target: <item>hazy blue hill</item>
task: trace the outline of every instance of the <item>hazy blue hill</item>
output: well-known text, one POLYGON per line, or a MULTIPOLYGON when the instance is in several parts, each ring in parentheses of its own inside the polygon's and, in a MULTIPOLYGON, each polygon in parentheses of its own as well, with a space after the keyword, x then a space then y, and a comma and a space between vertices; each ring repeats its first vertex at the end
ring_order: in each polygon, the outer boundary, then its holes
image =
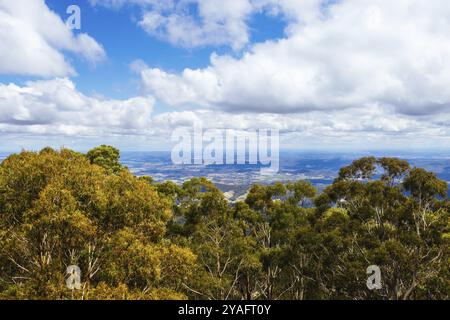
POLYGON ((194 165, 173 165, 170 158, 170 152, 122 152, 122 162, 126 165, 137 175, 148 175, 154 177, 157 181, 170 180, 180 183, 190 178, 204 176, 210 179, 224 192, 233 192, 232 199, 242 196, 253 182, 266 184, 278 181, 286 181, 304 179, 309 180, 320 189, 332 183, 341 167, 349 164, 354 160, 367 155, 397 157, 408 160, 412 166, 421 167, 434 172, 443 180, 450 182, 450 155, 435 153, 431 154, 399 152, 345 153, 340 154, 312 152, 308 153, 292 152, 284 152, 280 154, 280 173, 270 176, 261 176, 259 165, 213 165, 208 166, 194 165))

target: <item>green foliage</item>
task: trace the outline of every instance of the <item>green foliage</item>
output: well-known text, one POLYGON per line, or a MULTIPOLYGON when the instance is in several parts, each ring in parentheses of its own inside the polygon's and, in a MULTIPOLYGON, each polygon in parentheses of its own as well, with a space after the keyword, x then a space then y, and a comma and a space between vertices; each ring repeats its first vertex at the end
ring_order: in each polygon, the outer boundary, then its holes
POLYGON ((245 201, 229 204, 219 189, 205 178, 195 178, 178 185, 170 181, 156 182, 150 177, 136 177, 119 164, 119 151, 111 147, 101 146, 84 155, 65 149, 58 151, 47 148, 38 153, 25 152, 7 157, 0 166, 0 298, 9 299, 318 299, 448 299, 450 292, 450 204, 447 198, 447 183, 438 179, 434 174, 419 168, 411 168, 407 162, 396 158, 363 158, 340 170, 338 178, 320 194, 306 181, 252 186, 245 201), (75 264, 82 269, 82 290, 71 290, 65 287, 66 267, 75 264), (377 264, 382 270, 382 290, 369 291, 366 286, 366 267, 377 264))
POLYGON ((39 153, 26 152, 8 157, 0 166, 0 280, 0 298, 61 299, 81 298, 86 299, 146 299, 185 298, 181 287, 185 277, 190 275, 195 265, 195 256, 190 249, 177 246, 166 238, 166 226, 172 215, 172 202, 167 197, 161 197, 155 187, 149 184, 147 180, 136 178, 127 169, 115 170, 116 174, 111 174, 111 166, 105 167, 91 164, 92 158, 64 149, 58 152, 47 148, 39 153), (82 271, 82 290, 73 292, 65 287, 65 273, 68 265, 78 265, 82 271))
POLYGON ((92 165, 93 164, 100 166, 105 169, 109 173, 117 173, 122 169, 122 165, 120 163, 120 154, 119 150, 111 146, 102 145, 91 150, 86 155, 92 165))

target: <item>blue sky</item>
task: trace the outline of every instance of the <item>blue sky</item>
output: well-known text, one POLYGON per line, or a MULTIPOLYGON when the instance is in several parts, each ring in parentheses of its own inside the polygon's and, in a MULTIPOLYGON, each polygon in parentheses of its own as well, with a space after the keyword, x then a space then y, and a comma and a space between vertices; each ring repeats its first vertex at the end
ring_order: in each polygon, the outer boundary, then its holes
POLYGON ((401 2, 358 0, 235 0, 227 2, 215 0, 8 0, 0 0, 0 136, 0 150, 34 149, 49 145, 85 149, 100 143, 108 143, 130 150, 148 150, 171 149, 171 132, 178 128, 201 125, 205 128, 252 130, 271 128, 280 130, 283 148, 297 150, 311 149, 324 150, 447 149, 450 135, 450 59, 449 5, 443 0, 401 2), (64 23, 68 17, 66 8, 74 4, 81 8, 81 30, 68 30, 64 23))
MULTIPOLYGON (((92 6, 88 0, 47 0, 46 4, 64 20, 70 15, 66 13, 68 6, 75 4, 81 8, 82 28, 79 32, 87 33, 102 44, 108 56, 105 62, 94 67, 88 64, 72 55, 70 57, 78 75, 73 79, 79 90, 86 94, 97 94, 116 99, 126 99, 139 94, 138 80, 130 69, 130 64, 139 58, 151 66, 174 72, 180 72, 187 68, 203 68, 208 66, 212 53, 239 55, 241 52, 235 52, 226 46, 209 46, 198 48, 181 48, 150 36, 136 24, 142 14, 139 6, 126 6, 122 9, 110 9, 99 6, 92 6)), ((252 42, 260 42, 270 39, 275 39, 283 37, 285 24, 282 20, 262 14, 257 14, 250 19, 249 26, 252 42)), ((0 75, 0 81, 5 82, 11 81, 21 83, 30 80, 30 77, 0 75)))

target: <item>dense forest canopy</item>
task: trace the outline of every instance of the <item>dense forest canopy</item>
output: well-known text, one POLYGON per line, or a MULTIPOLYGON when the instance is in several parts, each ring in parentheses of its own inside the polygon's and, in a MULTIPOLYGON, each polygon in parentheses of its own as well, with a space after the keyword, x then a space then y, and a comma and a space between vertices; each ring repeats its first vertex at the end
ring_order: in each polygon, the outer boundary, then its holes
POLYGON ((0 164, 0 298, 7 299, 448 299, 450 292, 449 246, 450 236, 450 204, 447 198, 447 183, 438 179, 435 174, 419 168, 413 168, 405 161, 393 158, 363 158, 340 170, 338 178, 319 195, 312 185, 304 181, 252 186, 244 202, 230 204, 219 189, 205 178, 193 178, 180 186, 169 181, 156 183, 149 177, 136 177, 120 164, 118 149, 102 146, 83 154, 66 149, 58 151, 46 148, 38 152, 23 152, 9 156, 0 164), (371 265, 378 265, 382 273, 382 287, 378 290, 368 290, 366 268, 371 265), (81 285, 79 289, 70 289, 66 286, 67 266, 77 265, 81 271, 81 285))

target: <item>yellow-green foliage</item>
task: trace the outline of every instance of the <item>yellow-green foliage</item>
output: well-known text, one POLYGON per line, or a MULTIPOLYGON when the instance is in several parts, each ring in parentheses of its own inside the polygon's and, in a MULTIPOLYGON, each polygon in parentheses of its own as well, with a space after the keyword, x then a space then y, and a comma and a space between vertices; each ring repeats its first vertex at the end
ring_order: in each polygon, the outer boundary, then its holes
POLYGON ((166 224, 171 217, 172 202, 168 198, 160 196, 154 187, 144 180, 136 178, 126 169, 112 170, 93 164, 84 155, 68 150, 55 151, 47 148, 40 152, 25 152, 7 157, 0 167, 0 289, 2 298, 18 298, 61 299, 71 298, 116 299, 134 299, 183 298, 184 294, 177 292, 184 277, 189 275, 196 258, 189 249, 179 247, 164 239, 166 231, 166 224), (78 265, 82 271, 82 290, 74 292, 65 288, 65 272, 68 265, 78 265))
POLYGON ((180 185, 170 182, 155 182, 149 177, 136 177, 120 164, 118 149, 102 145, 85 155, 64 149, 57 151, 47 148, 39 152, 25 152, 7 157, 0 166, 0 298, 7 299, 312 299, 448 299, 450 295, 450 204, 446 196, 448 185, 434 174, 419 168, 411 168, 406 161, 392 158, 365 157, 341 169, 336 180, 319 195, 309 182, 302 181, 251 186, 244 203, 229 204, 219 189, 205 178, 193 178, 180 185), (80 291, 66 288, 66 268, 70 265, 78 265, 82 271, 80 291), (370 265, 378 265, 382 273, 382 289, 368 291, 366 269, 370 265))

